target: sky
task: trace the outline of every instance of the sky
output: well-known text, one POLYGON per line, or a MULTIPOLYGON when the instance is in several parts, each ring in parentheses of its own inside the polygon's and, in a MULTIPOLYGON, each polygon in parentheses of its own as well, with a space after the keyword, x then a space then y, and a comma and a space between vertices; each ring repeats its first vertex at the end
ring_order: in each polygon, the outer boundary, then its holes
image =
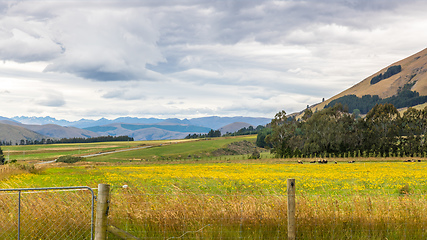
POLYGON ((83 118, 90 119, 126 117, 189 118, 212 116, 239 116, 272 118, 281 110, 291 113, 303 110, 306 106, 320 102, 341 92, 381 69, 426 48, 427 30, 426 1, 410 0, 284 0, 280 1, 222 0, 163 0, 51 1, 0 1, 0 117, 24 116, 51 117, 73 121, 83 118))

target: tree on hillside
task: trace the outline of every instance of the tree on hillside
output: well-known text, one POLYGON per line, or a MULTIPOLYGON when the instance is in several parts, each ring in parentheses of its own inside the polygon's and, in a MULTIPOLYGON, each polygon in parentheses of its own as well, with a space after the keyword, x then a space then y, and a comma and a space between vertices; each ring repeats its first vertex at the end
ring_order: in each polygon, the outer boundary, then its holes
POLYGON ((0 147, 0 165, 3 165, 5 161, 5 158, 2 150, 0 147))

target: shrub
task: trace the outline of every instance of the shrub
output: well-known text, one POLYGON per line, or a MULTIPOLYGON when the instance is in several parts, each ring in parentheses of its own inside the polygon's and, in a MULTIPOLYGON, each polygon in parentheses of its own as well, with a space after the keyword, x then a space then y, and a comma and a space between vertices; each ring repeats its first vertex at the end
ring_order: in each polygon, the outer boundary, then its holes
POLYGON ((256 149, 255 148, 252 154, 249 158, 250 159, 260 159, 261 157, 260 152, 256 149))
POLYGON ((10 164, 15 163, 18 161, 16 159, 12 159, 6 162, 6 163, 10 164))
POLYGON ((57 162, 71 163, 75 163, 83 159, 82 157, 77 157, 71 156, 67 155, 69 156, 62 156, 57 159, 57 162))

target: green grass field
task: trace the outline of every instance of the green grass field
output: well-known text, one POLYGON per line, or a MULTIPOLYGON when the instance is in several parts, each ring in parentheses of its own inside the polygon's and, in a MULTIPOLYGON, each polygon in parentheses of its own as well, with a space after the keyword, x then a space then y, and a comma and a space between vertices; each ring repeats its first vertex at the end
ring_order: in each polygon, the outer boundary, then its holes
MULTIPOLYGON (((59 156, 72 155, 78 156, 92 154, 100 152, 105 152, 142 146, 148 145, 151 146, 156 146, 163 144, 170 143, 170 141, 162 140, 156 141, 141 141, 119 142, 84 143, 58 144, 34 145, 1 146, 6 159, 15 159, 19 161, 46 161, 58 158, 59 156)), ((178 140, 174 142, 179 142, 183 140, 178 140)))
POLYGON ((152 148, 126 152, 123 152, 112 155, 101 156, 90 158, 89 161, 100 162, 111 162, 130 161, 134 160, 139 161, 153 161, 155 162, 163 160, 183 160, 206 159, 212 158, 210 154, 213 151, 219 148, 225 147, 230 143, 244 140, 255 141, 256 137, 255 135, 251 136, 231 137, 225 138, 193 140, 185 142, 169 141, 165 141, 162 145, 158 145, 152 148))
MULTIPOLYGON (((111 155, 102 155, 95 157, 88 158, 87 161, 100 162, 145 161, 175 160, 202 159, 211 158, 210 154, 213 150, 224 147, 233 142, 246 140, 255 142, 256 136, 246 136, 210 139, 171 140, 143 141, 117 142, 88 143, 84 144, 62 144, 34 145, 2 146, 3 152, 7 160, 15 159, 19 161, 35 162, 42 161, 47 161, 55 159, 61 156, 69 155, 80 156, 104 152, 109 152, 118 150, 143 146, 152 146, 151 148, 125 152, 115 153, 111 155)), ((236 157, 230 156, 231 159, 236 157)))

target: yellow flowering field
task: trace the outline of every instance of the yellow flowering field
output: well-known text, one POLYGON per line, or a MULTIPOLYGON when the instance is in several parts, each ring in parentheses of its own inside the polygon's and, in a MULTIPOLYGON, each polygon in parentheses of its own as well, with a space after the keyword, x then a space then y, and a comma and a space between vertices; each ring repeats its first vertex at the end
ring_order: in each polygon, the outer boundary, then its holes
POLYGON ((297 184, 297 192, 303 194, 357 194, 361 193, 378 194, 389 194, 398 193, 406 184, 413 193, 427 193, 427 163, 379 162, 366 163, 312 164, 278 163, 236 163, 184 164, 112 166, 104 166, 82 167, 82 166, 46 169, 43 174, 25 174, 12 177, 2 182, 2 186, 13 186, 17 187, 28 186, 38 187, 59 186, 84 185, 95 187, 100 183, 107 183, 115 187, 126 185, 146 190, 148 192, 166 192, 183 191, 197 193, 225 194, 234 193, 269 194, 277 194, 281 195, 286 193, 286 179, 295 177, 297 184))
MULTIPOLYGON (((275 160, 275 163, 260 162, 144 165, 99 165, 73 166, 49 168, 35 174, 26 173, 6 178, 0 181, 0 188, 71 186, 89 186, 95 188, 101 183, 111 184, 111 204, 109 222, 143 239, 171 239, 187 234, 185 239, 283 239, 287 232, 287 212, 286 179, 295 177, 297 186, 297 239, 427 239, 427 218, 425 214, 427 207, 427 163, 381 162, 322 164, 300 164, 275 160)), ((67 209, 65 219, 71 219, 80 213, 78 208, 67 209)), ((41 201, 35 205, 45 204, 46 197, 34 201, 41 201)), ((0 219, 0 224, 7 224, 7 220, 0 219)))

